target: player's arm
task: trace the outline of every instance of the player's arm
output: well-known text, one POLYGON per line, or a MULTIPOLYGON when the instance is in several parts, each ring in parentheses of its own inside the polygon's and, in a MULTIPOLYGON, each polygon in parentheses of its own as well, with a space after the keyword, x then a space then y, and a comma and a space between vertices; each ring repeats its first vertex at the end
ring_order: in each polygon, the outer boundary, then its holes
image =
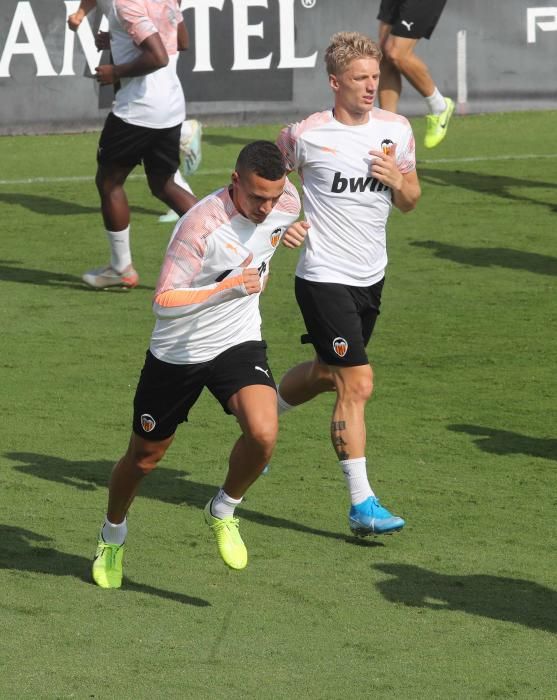
POLYGON ((414 209, 421 195, 421 190, 415 168, 404 173, 399 170, 396 159, 396 143, 387 152, 372 150, 368 152, 372 155, 372 161, 370 171, 371 175, 383 184, 387 185, 391 190, 393 203, 398 209, 404 213, 408 212, 414 209))
POLYGON ((208 254, 206 237, 200 234, 204 232, 189 223, 187 216, 182 222, 168 249, 154 299, 153 310, 158 318, 174 318, 183 317, 202 309, 234 299, 256 293, 261 291, 260 271, 256 268, 249 267, 253 259, 251 251, 238 268, 225 270, 217 276, 213 283, 195 287, 195 281, 201 272, 204 260, 208 254))
POLYGON ((92 9, 96 7, 96 0, 81 0, 80 4, 77 11, 69 16, 67 21, 69 29, 73 31, 77 31, 82 22, 85 17, 92 9))
POLYGON ((177 47, 178 51, 185 51, 189 49, 189 32, 186 23, 183 21, 178 24, 177 31, 177 47))
POLYGON ((146 38, 139 46, 141 53, 137 58, 130 62, 116 65, 110 64, 101 65, 96 68, 97 78, 98 82, 102 84, 113 84, 124 78, 143 76, 152 73, 168 64, 169 58, 159 34, 155 33, 146 38))
POLYGON ((392 188, 393 205, 405 214, 415 208, 421 195, 421 189, 416 170, 402 174, 402 180, 400 188, 392 188))

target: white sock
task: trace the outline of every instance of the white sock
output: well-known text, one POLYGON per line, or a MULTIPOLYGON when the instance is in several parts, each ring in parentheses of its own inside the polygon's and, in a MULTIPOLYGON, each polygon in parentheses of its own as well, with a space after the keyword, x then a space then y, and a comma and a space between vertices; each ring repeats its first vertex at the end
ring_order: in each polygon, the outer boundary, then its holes
POLYGON ((277 394, 278 412, 279 416, 288 411, 294 408, 294 406, 285 401, 281 395, 277 386, 277 394))
POLYGON ((131 264, 131 252, 129 242, 130 226, 121 231, 106 231, 108 237, 111 253, 111 266, 116 272, 121 273, 131 264))
POLYGON ((425 98, 430 113, 437 115, 442 113, 447 107, 445 99, 436 87, 432 95, 425 98))
POLYGON ((128 529, 127 526, 127 518, 124 518, 123 522, 119 524, 113 524, 107 518, 101 530, 101 537, 106 543, 120 545, 124 544, 127 534, 128 529))
POLYGON ((345 476, 351 499, 352 505, 356 505, 364 501, 369 497, 375 495, 368 481, 366 466, 366 457, 353 459, 343 460, 339 461, 340 465, 345 476))
POLYGON ((210 510, 212 515, 217 518, 229 518, 233 517, 236 506, 240 504, 243 499, 235 499, 230 496, 221 488, 218 493, 213 499, 211 503, 210 510))

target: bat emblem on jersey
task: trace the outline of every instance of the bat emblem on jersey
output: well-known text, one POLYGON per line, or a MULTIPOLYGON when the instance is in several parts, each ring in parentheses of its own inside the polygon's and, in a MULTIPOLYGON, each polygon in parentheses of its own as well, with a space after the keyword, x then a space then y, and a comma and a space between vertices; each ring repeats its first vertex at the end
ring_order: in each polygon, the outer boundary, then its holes
POLYGON ((381 143, 381 149, 385 155, 389 155, 391 152, 393 145, 394 147, 394 143, 392 140, 388 139, 384 139, 381 143))
POLYGON ((333 341, 333 349, 336 354, 340 357, 344 357, 348 350, 348 343, 345 338, 340 337, 336 337, 333 341))
POLYGON ((147 433, 153 431, 156 425, 156 420, 149 414, 142 414, 140 418, 142 429, 147 433))
POLYGON ((281 227, 279 227, 272 231, 272 232, 270 236, 270 242, 274 249, 278 244, 280 240, 282 231, 281 227))

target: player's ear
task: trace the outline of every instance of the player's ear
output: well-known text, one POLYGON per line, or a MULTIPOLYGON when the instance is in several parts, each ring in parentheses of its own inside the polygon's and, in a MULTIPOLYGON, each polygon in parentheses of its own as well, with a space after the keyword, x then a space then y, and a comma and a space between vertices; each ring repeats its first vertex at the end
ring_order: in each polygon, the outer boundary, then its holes
POLYGON ((329 84, 331 88, 333 91, 337 91, 339 87, 339 83, 336 75, 330 74, 329 77, 329 84))
POLYGON ((237 171, 236 170, 232 172, 231 176, 231 180, 232 184, 237 185, 239 181, 239 175, 237 171))

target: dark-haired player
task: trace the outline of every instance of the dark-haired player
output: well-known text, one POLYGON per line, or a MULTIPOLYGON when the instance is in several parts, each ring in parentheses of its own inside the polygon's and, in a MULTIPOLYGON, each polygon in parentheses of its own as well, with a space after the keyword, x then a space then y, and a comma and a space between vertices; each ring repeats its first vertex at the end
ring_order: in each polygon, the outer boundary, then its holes
POLYGON ((228 472, 222 487, 204 509, 205 520, 214 533, 222 559, 233 569, 243 569, 247 563, 247 554, 234 512, 250 485, 258 478, 273 450, 278 429, 276 388, 266 357, 266 343, 261 339, 259 297, 267 276, 270 260, 280 240, 288 247, 300 246, 306 233, 302 224, 285 233, 298 216, 301 204, 295 188, 287 179, 282 155, 275 144, 258 140, 241 149, 230 184, 198 202, 177 224, 166 253, 154 298, 154 311, 157 319, 134 400, 133 430, 127 451, 114 467, 110 481, 107 515, 100 534, 92 578, 100 587, 115 588, 121 586, 124 543, 127 531, 126 515, 143 477, 155 468, 172 442, 178 425, 188 419, 188 413, 206 386, 227 413, 235 415, 242 432, 231 452, 228 472))

